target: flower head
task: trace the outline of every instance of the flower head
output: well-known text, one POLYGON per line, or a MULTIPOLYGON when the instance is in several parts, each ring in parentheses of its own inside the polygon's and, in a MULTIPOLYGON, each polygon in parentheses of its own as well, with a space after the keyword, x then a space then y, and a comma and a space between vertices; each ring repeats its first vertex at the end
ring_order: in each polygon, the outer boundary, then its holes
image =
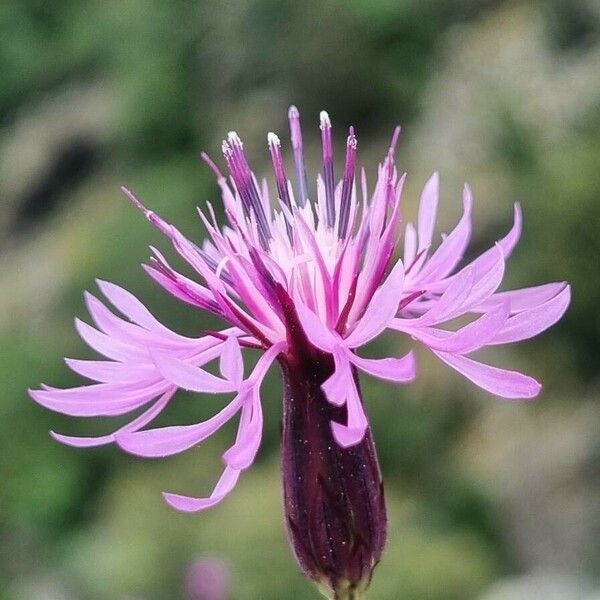
POLYGON ((283 469, 289 533, 303 569, 336 593, 343 587, 364 585, 380 555, 385 539, 385 510, 377 461, 358 384, 358 372, 398 383, 407 383, 416 377, 413 351, 401 357, 364 358, 359 349, 390 329, 425 345, 445 363, 490 393, 506 398, 533 398, 541 386, 530 376, 481 363, 467 356, 485 346, 510 343, 534 337, 560 319, 570 300, 569 285, 558 283, 498 293, 507 260, 521 232, 521 211, 517 204, 511 232, 474 260, 459 268, 470 238, 472 197, 468 186, 463 191, 463 217, 435 248, 433 241, 439 189, 437 173, 426 183, 421 199, 417 225, 405 224, 403 260, 394 259, 402 227, 401 198, 405 175, 395 168, 394 154, 400 131, 397 127, 370 193, 365 172, 356 173, 357 137, 349 128, 342 175, 336 184, 331 122, 325 111, 319 116, 324 164, 316 183, 316 199, 311 200, 304 162, 299 112, 292 106, 289 115, 296 184, 288 179, 279 138, 270 132, 267 139, 274 172, 274 202, 266 181, 260 181, 250 168, 240 138, 232 131, 222 143, 227 178, 208 155, 202 156, 213 171, 221 191, 227 224, 220 228, 212 206, 198 213, 210 237, 199 247, 123 188, 125 195, 170 241, 177 254, 198 274, 194 280, 177 271, 156 248, 145 270, 161 287, 181 301, 217 316, 227 327, 196 338, 184 336, 165 327, 134 296, 115 284, 99 281, 97 285, 114 310, 87 292, 85 301, 96 327, 75 321, 82 339, 106 359, 97 361, 66 359, 71 369, 96 383, 70 389, 44 388, 29 392, 36 402, 53 410, 75 416, 121 415, 144 407, 144 411, 118 431, 96 438, 52 434, 58 441, 81 448, 115 442, 125 451, 144 457, 164 457, 195 447, 239 413, 238 437, 223 456, 225 469, 212 494, 202 499, 166 492, 165 501, 181 511, 197 511, 217 504, 234 488, 241 471, 251 466, 260 445, 262 426, 261 382, 275 359, 281 364, 286 382, 283 441, 283 469), (198 424, 148 428, 180 388, 196 392, 234 395, 214 417, 198 424), (348 488, 344 473, 361 460, 360 476, 370 491, 361 495, 348 488), (252 372, 245 373, 243 355, 254 349, 263 352, 252 372), (328 518, 337 524, 340 547, 323 529, 328 518), (339 488, 330 489, 319 479, 325 473, 339 488), (219 376, 204 369, 211 361, 218 361, 219 376), (451 328, 457 317, 469 316, 468 324, 451 328), (303 538, 298 526, 316 528, 303 538), (350 526, 342 521, 350 515, 356 517, 350 526), (340 492, 342 501, 331 500, 340 492))

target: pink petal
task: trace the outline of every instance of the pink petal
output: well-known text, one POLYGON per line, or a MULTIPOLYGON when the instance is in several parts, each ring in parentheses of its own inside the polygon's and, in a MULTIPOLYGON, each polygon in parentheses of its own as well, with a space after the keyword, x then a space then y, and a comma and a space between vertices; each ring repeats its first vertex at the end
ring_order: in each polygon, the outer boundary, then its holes
POLYGON ((353 348, 363 345, 373 339, 386 329, 396 313, 403 293, 404 269, 402 262, 398 261, 385 281, 376 291, 355 328, 343 342, 346 347, 353 348))
POLYGON ((481 348, 490 343, 506 324, 509 314, 509 303, 505 302, 486 313, 474 321, 454 332, 427 327, 423 328, 408 327, 404 330, 415 339, 425 344, 432 349, 452 353, 467 354, 481 348))
POLYGON ((223 456, 225 463, 232 468, 239 470, 247 469, 251 465, 255 458, 259 448, 262 436, 263 418, 262 408, 258 391, 256 388, 246 402, 240 422, 238 438, 235 443, 223 456))
POLYGON ((185 426, 172 426, 133 432, 118 433, 115 437, 116 443, 126 452, 142 457, 152 458, 169 456, 183 452, 200 443, 212 435, 237 413, 243 402, 245 396, 240 394, 218 413, 210 419, 197 424, 185 426))
POLYGON ((235 391, 236 386, 231 382, 215 376, 205 370, 163 353, 154 352, 152 356, 155 364, 163 377, 170 382, 182 388, 190 391, 208 393, 223 393, 235 391))
POLYGON ((471 233, 471 221, 472 195, 468 186, 465 186, 463 194, 463 216, 455 228, 443 241, 435 252, 421 270, 418 275, 417 279, 419 282, 424 281, 429 281, 444 277, 447 273, 451 272, 462 258, 469 241, 471 233))
POLYGON ((91 437, 70 436, 61 434, 51 431, 50 434, 56 441, 74 447, 82 448, 95 447, 115 442, 115 436, 121 433, 137 430, 145 426, 160 414, 175 393, 175 387, 161 396, 153 405, 134 420, 110 434, 101 436, 91 437))
POLYGON ((430 247, 436 220, 439 192, 439 177, 438 173, 434 173, 425 185, 421 196, 418 217, 418 250, 421 251, 430 247))
POLYGON ((490 343, 493 344, 505 344, 524 340, 535 336, 544 331, 553 325, 562 317, 569 305, 571 297, 570 286, 566 286, 557 296, 543 304, 534 308, 520 312, 508 320, 505 325, 490 343))
POLYGON ((507 299, 510 303, 511 313, 516 313, 536 307, 552 299, 566 287, 566 282, 556 282, 527 288, 495 293, 486 300, 472 309, 478 311, 484 311, 507 299))
POLYGON ((75 319, 75 326, 82 339, 93 349, 104 356, 111 359, 121 361, 136 361, 143 360, 148 361, 150 358, 149 352, 144 348, 135 346, 110 337, 78 319, 75 319))
POLYGON ((177 510, 184 512, 197 512, 216 505, 228 494, 232 491, 236 484, 239 477, 240 472, 227 466, 210 497, 206 498, 198 498, 165 492, 163 493, 163 497, 168 504, 177 510))
POLYGON ((414 353, 411 351, 401 358, 368 359, 360 357, 354 354, 349 355, 350 361, 359 369, 375 377, 400 383, 410 382, 414 380, 416 376, 416 367, 414 353))
MULTIPOLYGON (((471 292, 474 283, 472 270, 468 269, 464 269, 458 275, 453 285, 448 287, 439 299, 432 303, 432 307, 425 314, 413 321, 420 326, 436 324, 448 320, 450 315, 460 312, 460 308, 464 305, 471 292)), ((392 327, 402 329, 402 323, 403 319, 395 319, 392 323, 392 327)))
POLYGON ((84 377, 103 383, 135 383, 141 380, 151 380, 160 378, 154 365, 150 363, 119 362, 107 361, 81 360, 77 359, 65 358, 66 364, 76 373, 84 377))
POLYGON ((329 402, 336 406, 341 406, 346 402, 347 396, 347 389, 349 382, 353 381, 353 377, 350 366, 347 354, 343 352, 341 348, 335 347, 333 353, 335 368, 334 372, 321 386, 329 402))
POLYGON ((133 294, 116 284, 100 280, 96 280, 99 287, 102 292, 106 297, 119 311, 133 322, 149 330, 158 332, 174 338, 182 342, 194 343, 196 340, 182 336, 170 330, 159 322, 142 303, 133 294))
POLYGON ((327 352, 331 352, 334 346, 338 344, 338 335, 324 324, 319 317, 301 302, 297 300, 295 303, 297 314, 303 329, 310 342, 315 346, 327 352))
POLYGON ((137 387, 122 385, 98 384, 67 389, 28 390, 30 397, 39 404, 54 411, 73 416, 115 416, 129 412, 145 404, 168 389, 168 385, 163 382, 148 384, 142 383, 137 387))
POLYGON ((368 423, 361 400, 359 396, 353 379, 347 382, 347 400, 346 404, 347 410, 347 425, 332 421, 331 424, 333 435, 337 443, 343 448, 347 448, 355 445, 361 442, 365 434, 368 427, 368 423))
POLYGON ((510 399, 528 399, 536 397, 541 389, 541 385, 534 379, 518 372, 502 369, 478 362, 464 356, 435 351, 432 351, 444 362, 462 374, 478 386, 493 394, 510 399))
POLYGON ((407 268, 411 266, 415 258, 416 254, 417 243, 416 232, 414 227, 411 223, 407 223, 404 230, 404 249, 403 260, 406 267, 407 268))
POLYGON ((223 345, 220 360, 220 370, 223 377, 238 387, 242 380, 243 376, 243 361, 240 346, 237 338, 233 336, 229 336, 223 345))

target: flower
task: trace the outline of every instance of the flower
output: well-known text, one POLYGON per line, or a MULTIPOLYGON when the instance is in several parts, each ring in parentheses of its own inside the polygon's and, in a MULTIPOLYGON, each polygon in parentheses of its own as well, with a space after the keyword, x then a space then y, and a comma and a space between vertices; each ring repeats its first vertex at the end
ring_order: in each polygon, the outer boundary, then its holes
POLYGON ((77 319, 76 328, 85 342, 108 360, 66 360, 71 369, 96 383, 70 389, 43 388, 29 392, 34 400, 47 408, 73 416, 115 416, 146 407, 143 413, 113 433, 95 438, 52 434, 58 441, 81 448, 116 442, 125 451, 143 457, 164 457, 195 447, 240 412, 237 440, 223 455, 225 469, 211 495, 202 499, 165 492, 164 499, 178 511, 198 511, 217 504, 234 488, 241 472, 251 466, 260 445, 263 417, 259 388, 270 365, 278 360, 284 377, 284 409, 282 439, 282 471, 287 527, 294 551, 304 571, 335 598, 351 597, 366 586, 386 544, 386 514, 378 462, 359 387, 358 372, 403 384, 416 377, 413 351, 401 357, 365 358, 358 351, 388 329, 399 332, 428 347, 438 358, 482 388, 504 398, 533 398, 541 385, 530 376, 480 363, 466 356, 482 347, 525 340, 545 330, 563 315, 571 296, 566 282, 498 293, 507 259, 521 234, 521 211, 516 204, 514 225, 506 236, 473 261, 457 270, 470 239, 472 197, 468 186, 463 191, 464 216, 434 251, 432 244, 440 186, 437 173, 426 184, 421 198, 417 226, 404 226, 404 260, 394 259, 401 222, 400 200, 405 177, 395 168, 394 155, 400 131, 397 127, 370 196, 364 170, 355 178, 357 142, 352 126, 349 131, 342 179, 335 184, 331 122, 324 111, 320 118, 324 169, 317 179, 316 202, 309 199, 299 115, 294 106, 288 111, 297 184, 293 187, 286 173, 279 137, 269 132, 268 143, 275 176, 276 208, 272 208, 267 182, 258 180, 249 167, 240 138, 233 131, 222 144, 229 175, 227 179, 208 155, 202 155, 216 176, 229 224, 220 228, 212 206, 198 213, 211 238, 199 247, 123 188, 125 195, 169 240, 180 257, 197 273, 199 282, 179 273, 156 248, 146 271, 161 287, 181 301, 217 316, 229 326, 192 339, 165 328, 132 294, 112 283, 98 281, 100 291, 121 317, 88 292, 85 297, 95 328, 77 319), (180 388, 203 393, 233 394, 233 399, 209 420, 191 425, 147 428, 180 388), (242 355, 255 349, 263 352, 253 370, 246 375, 242 355), (458 329, 446 326, 465 314, 472 320, 458 329), (218 360, 220 375, 211 374, 204 366, 218 360))
POLYGON ((230 596, 231 578, 231 574, 227 564, 222 560, 216 557, 209 556, 205 556, 197 559, 189 568, 186 577, 186 597, 190 600, 227 600, 230 596))

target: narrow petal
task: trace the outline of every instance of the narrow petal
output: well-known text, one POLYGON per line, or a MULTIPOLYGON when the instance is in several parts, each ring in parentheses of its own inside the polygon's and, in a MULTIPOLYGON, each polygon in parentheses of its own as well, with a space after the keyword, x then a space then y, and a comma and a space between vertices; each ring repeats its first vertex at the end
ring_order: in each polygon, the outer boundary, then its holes
POLYGON ((468 186, 465 186, 463 197, 463 216, 455 228, 443 241, 438 248, 418 274, 417 280, 420 282, 425 281, 431 281, 445 276, 451 272, 462 258, 469 241, 471 233, 471 223, 472 195, 468 186))
POLYGON ((215 376, 205 370, 163 353, 154 352, 153 355, 153 360, 162 376, 171 383, 190 391, 208 393, 222 393, 235 391, 236 386, 231 382, 215 376))
POLYGON ((404 263, 407 269, 411 266, 414 260, 416 255, 417 241, 416 232, 414 227, 411 223, 407 223, 404 230, 404 252, 403 257, 404 263))
POLYGON ((237 338, 233 336, 229 336, 223 345, 222 352, 220 358, 220 370, 222 375, 229 381, 239 387, 243 377, 243 360, 240 346, 237 338))
POLYGON ((499 368, 475 361, 462 355, 455 355, 443 352, 433 351, 441 360, 483 389, 498 396, 509 399, 530 399, 536 397, 541 389, 541 385, 534 379, 518 372, 499 368))
POLYGON ((474 321, 456 331, 449 331, 427 327, 423 328, 408 328, 404 330, 415 339, 425 344, 432 349, 450 353, 467 354, 473 352, 492 342, 506 324, 509 316, 509 302, 504 302, 486 313, 474 321))
POLYGON ((473 310, 480 311, 485 311, 502 301, 507 300, 510 302, 511 312, 513 314, 534 308, 552 299, 563 290, 567 286, 567 282, 556 282, 532 287, 495 293, 486 300, 473 308, 473 310))
POLYGON ((133 322, 149 330, 159 332, 183 342, 194 343, 196 340, 182 336, 170 330, 159 322, 142 303, 133 294, 116 284, 101 280, 97 280, 97 284, 104 295, 122 314, 126 316, 133 322))
POLYGON ((97 447, 115 442, 115 437, 119 434, 138 430, 145 426, 158 416, 169 402, 177 389, 174 388, 161 396, 153 405, 134 420, 110 434, 101 436, 91 437, 69 436, 51 431, 50 434, 56 441, 73 447, 82 448, 97 447))
POLYGON ((160 377, 156 368, 152 363, 144 363, 85 360, 65 358, 66 364, 76 373, 84 377, 103 383, 135 383, 141 380, 149 380, 153 378, 159 379, 160 377))
POLYGON ((418 217, 418 251, 422 251, 431 245, 436 219, 439 195, 439 176, 436 171, 426 183, 421 196, 418 217))
POLYGON ((150 360, 149 352, 144 348, 138 347, 133 345, 111 337, 97 330, 79 319, 75 319, 75 327, 82 339, 93 349, 104 356, 111 359, 121 361, 129 361, 150 360))
POLYGON ((346 425, 333 421, 331 422, 332 432, 337 443, 343 448, 347 448, 355 445, 361 442, 368 427, 368 421, 359 395, 353 378, 347 382, 347 400, 346 404, 347 410, 347 423, 346 425))
POLYGON ((116 416, 139 408, 167 390, 169 386, 164 382, 148 384, 141 382, 137 387, 107 384, 98 384, 67 389, 58 389, 50 388, 39 390, 29 390, 30 397, 39 404, 54 411, 73 416, 89 417, 94 416, 116 416))
POLYGON ((507 321, 505 325, 490 343, 493 344, 505 344, 520 341, 531 338, 546 330, 553 325, 562 317, 569 305, 571 297, 570 286, 566 286, 565 289, 552 299, 537 307, 518 313, 507 321))
POLYGON ((348 355, 341 348, 336 347, 333 352, 335 367, 334 372, 321 386, 329 402, 336 406, 341 406, 347 401, 347 394, 348 382, 352 381, 353 376, 350 367, 348 355))
POLYGON ((327 352, 331 352, 334 346, 336 346, 339 342, 337 334, 329 329, 314 312, 313 312, 300 301, 296 301, 295 305, 298 317, 305 333, 310 342, 315 346, 327 352))
POLYGON ((227 466, 210 497, 206 498, 198 498, 165 492, 163 494, 164 500, 172 507, 182 512, 197 512, 214 506, 233 490, 238 480, 240 472, 227 466))
POLYGON ((246 402, 245 410, 246 414, 242 414, 239 427, 240 431, 237 439, 234 445, 223 455, 223 459, 227 465, 237 470, 243 470, 248 468, 253 462, 259 449, 262 436, 263 418, 262 408, 259 394, 256 388, 246 402))
POLYGON ((202 442, 213 434, 238 412, 246 396, 240 394, 218 413, 206 421, 194 425, 165 427, 141 431, 120 433, 115 436, 116 443, 126 452, 142 457, 152 458, 169 456, 183 452, 202 442))
POLYGON ((344 345, 350 348, 361 346, 378 336, 390 324, 396 313, 403 293, 404 267, 402 262, 398 261, 385 281, 376 291, 355 328, 344 341, 344 345))
POLYGON ((402 383, 413 381, 416 376, 416 366, 414 354, 411 350, 404 357, 400 358, 369 359, 360 357, 354 354, 350 354, 349 359, 358 369, 375 377, 395 382, 402 383))

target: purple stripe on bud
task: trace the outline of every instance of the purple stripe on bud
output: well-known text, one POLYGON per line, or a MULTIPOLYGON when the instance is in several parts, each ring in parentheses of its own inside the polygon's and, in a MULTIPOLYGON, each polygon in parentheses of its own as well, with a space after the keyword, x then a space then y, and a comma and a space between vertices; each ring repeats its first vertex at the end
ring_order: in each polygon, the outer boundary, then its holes
POLYGON ((344 238, 347 232, 348 223, 350 212, 351 199, 354 181, 356 162, 357 144, 357 140, 354 133, 354 128, 351 126, 349 130, 349 135, 347 139, 347 144, 345 165, 343 179, 340 206, 340 214, 338 226, 338 233, 340 238, 344 238))
POLYGON ((305 166, 303 152, 303 145, 299 111, 293 104, 289 109, 288 114, 293 152, 298 183, 299 193, 297 200, 298 206, 303 207, 308 199, 308 192, 305 166))
POLYGON ((322 141, 323 159, 323 175, 325 188, 326 202, 326 219, 328 227, 333 227, 335 223, 335 203, 334 192, 335 188, 333 162, 333 149, 331 127, 331 122, 327 111, 321 111, 320 116, 320 125, 322 141))

